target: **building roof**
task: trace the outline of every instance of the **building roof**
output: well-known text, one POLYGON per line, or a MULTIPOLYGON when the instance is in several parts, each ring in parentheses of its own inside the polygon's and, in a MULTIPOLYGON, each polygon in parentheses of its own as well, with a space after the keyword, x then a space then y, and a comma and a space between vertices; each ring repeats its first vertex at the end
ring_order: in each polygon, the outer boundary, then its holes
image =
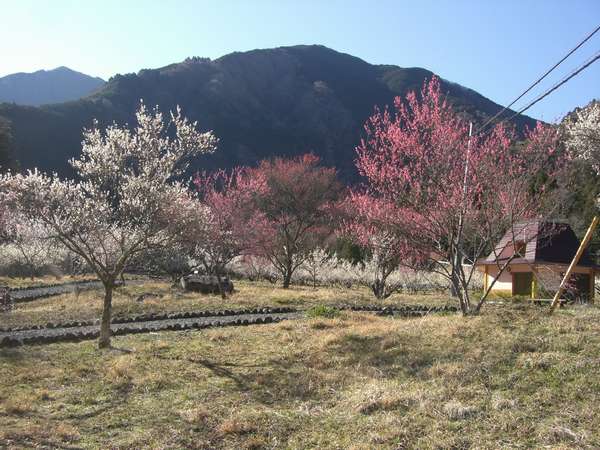
MULTIPOLYGON (((570 264, 581 243, 568 223, 552 221, 529 221, 516 224, 511 230, 507 231, 488 257, 479 260, 476 265, 501 264, 514 255, 514 243, 520 243, 525 246, 523 256, 513 259, 510 264, 539 264, 543 263, 556 264, 570 264)), ((578 266, 587 267, 596 267, 587 249, 579 260, 578 266)))

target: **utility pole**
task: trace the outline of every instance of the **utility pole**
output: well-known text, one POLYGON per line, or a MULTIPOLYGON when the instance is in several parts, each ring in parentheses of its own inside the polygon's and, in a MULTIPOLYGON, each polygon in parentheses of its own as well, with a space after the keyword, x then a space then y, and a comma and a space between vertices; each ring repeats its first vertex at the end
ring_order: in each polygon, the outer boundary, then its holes
POLYGON ((567 284, 573 270, 578 263, 584 251, 587 247, 600 220, 600 216, 595 216, 592 221, 572 261, 569 266, 553 299, 550 309, 550 314, 554 311, 558 305, 562 294, 567 284))
MULTIPOLYGON (((468 175, 470 158, 471 144, 473 125, 471 121, 469 124, 469 136, 468 138, 464 172, 462 197, 461 200, 461 208, 459 212, 459 220, 457 234, 455 242, 455 255, 453 263, 452 272, 453 284, 456 283, 456 277, 458 276, 456 272, 459 264, 462 264, 461 246, 462 238, 463 225, 466 206, 466 198, 468 190, 468 175)), ((453 291, 457 288, 453 285, 452 287, 453 291)), ((458 292, 454 293, 458 295, 458 292)))

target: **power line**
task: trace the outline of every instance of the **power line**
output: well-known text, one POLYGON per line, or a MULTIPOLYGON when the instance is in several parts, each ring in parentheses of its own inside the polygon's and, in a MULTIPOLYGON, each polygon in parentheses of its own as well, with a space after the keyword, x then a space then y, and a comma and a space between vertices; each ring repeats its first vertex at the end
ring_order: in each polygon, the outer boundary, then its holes
POLYGON ((596 33, 600 30, 600 25, 599 25, 562 58, 549 69, 539 78, 523 92, 514 100, 510 104, 506 106, 491 118, 486 121, 475 133, 476 134, 483 130, 486 126, 492 122, 524 96, 529 92, 536 86, 578 49, 586 42, 596 33))
POLYGON ((561 86, 580 73, 600 58, 600 51, 598 53, 572 72, 566 77, 558 83, 531 102, 526 106, 508 118, 503 120, 499 123, 512 120, 516 116, 521 114, 530 108, 553 92, 561 86))

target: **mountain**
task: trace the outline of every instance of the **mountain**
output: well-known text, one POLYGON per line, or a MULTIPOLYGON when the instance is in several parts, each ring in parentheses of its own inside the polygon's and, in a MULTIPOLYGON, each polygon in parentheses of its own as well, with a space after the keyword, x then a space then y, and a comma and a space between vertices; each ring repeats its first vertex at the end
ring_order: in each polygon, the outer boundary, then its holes
MULTIPOLYGON (((36 108, 9 104, 0 105, 0 113, 11 121, 14 140, 14 154, 23 168, 37 167, 70 176, 67 160, 79 152, 82 128, 90 126, 95 117, 102 126, 113 122, 130 123, 141 98, 147 105, 159 105, 163 111, 181 106, 185 115, 198 122, 201 128, 213 130, 220 139, 219 151, 194 162, 194 169, 224 167, 240 164, 252 164, 260 159, 274 155, 291 155, 312 151, 322 157, 325 164, 337 166, 346 179, 355 179, 354 148, 358 144, 365 120, 373 113, 375 105, 384 106, 393 102, 394 97, 419 88, 433 73, 423 68, 403 68, 391 65, 372 65, 356 57, 321 46, 306 46, 302 45, 229 54, 215 60, 196 57, 158 69, 142 70, 136 74, 116 75, 94 94, 80 100, 36 108)), ((442 79, 442 87, 452 105, 465 116, 479 124, 500 110, 501 106, 472 90, 442 79)), ((514 122, 519 130, 536 122, 527 116, 518 116, 514 122)))
POLYGON ((42 70, 31 73, 15 73, 0 78, 0 102, 12 102, 22 105, 29 105, 38 106, 43 104, 60 103, 81 98, 91 93, 105 84, 104 80, 77 72, 66 67, 59 67, 50 71, 42 70))

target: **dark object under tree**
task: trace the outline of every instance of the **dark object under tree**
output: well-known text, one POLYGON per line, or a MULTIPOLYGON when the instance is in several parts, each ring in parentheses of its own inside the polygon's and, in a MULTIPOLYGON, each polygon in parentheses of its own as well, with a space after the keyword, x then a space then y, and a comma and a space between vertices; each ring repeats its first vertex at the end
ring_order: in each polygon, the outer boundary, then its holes
POLYGON ((181 285, 184 290, 198 292, 205 294, 233 294, 234 288, 232 281, 226 277, 220 277, 212 275, 205 275, 191 274, 181 278, 181 285))

